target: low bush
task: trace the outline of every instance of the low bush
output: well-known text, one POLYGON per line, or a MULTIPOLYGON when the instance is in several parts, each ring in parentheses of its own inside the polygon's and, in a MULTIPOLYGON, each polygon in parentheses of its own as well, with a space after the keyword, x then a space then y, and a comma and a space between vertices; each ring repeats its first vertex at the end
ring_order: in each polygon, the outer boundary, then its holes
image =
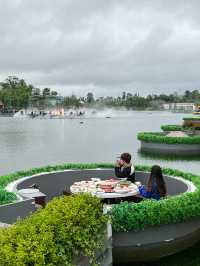
POLYGON ((105 234, 107 218, 102 212, 102 205, 99 199, 86 194, 82 194, 80 195, 60 198, 56 198, 49 203, 46 208, 35 213, 23 220, 19 220, 16 224, 9 228, 3 229, 0 230, 0 266, 8 266, 47 265, 51 266, 58 265, 76 265, 75 260, 76 256, 86 256, 90 258, 91 262, 94 261, 95 252, 102 247, 105 239, 105 234))
POLYGON ((166 135, 162 133, 152 132, 139 132, 137 136, 138 140, 147 142, 152 143, 156 143, 173 144, 200 144, 200 136, 196 136, 180 137, 176 137, 166 136, 166 135))
MULTIPOLYGON (((167 169, 163 169, 163 173, 170 176, 178 176, 193 182, 197 187, 197 191, 190 193, 185 193, 181 195, 167 198, 159 201, 151 200, 146 200, 141 202, 137 204, 133 204, 126 202, 116 205, 112 209, 112 222, 114 231, 118 232, 123 231, 137 231, 142 230, 149 226, 160 225, 165 224, 176 223, 186 221, 194 217, 200 217, 200 177, 189 173, 185 173, 181 171, 172 169, 165 168, 167 169)), ((143 170, 150 171, 150 168, 141 166, 135 168, 138 170, 143 170)))

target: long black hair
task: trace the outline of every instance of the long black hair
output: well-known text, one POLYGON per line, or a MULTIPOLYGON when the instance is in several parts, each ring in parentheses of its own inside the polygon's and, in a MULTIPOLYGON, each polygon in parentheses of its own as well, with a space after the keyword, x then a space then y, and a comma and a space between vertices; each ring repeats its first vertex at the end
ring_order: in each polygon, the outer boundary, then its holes
POLYGON ((156 165, 155 165, 153 166, 152 166, 150 175, 149 176, 147 180, 147 190, 150 191, 152 190, 153 182, 153 178, 157 179, 156 180, 157 188, 161 197, 165 197, 166 195, 166 185, 162 174, 162 170, 160 166, 156 165))

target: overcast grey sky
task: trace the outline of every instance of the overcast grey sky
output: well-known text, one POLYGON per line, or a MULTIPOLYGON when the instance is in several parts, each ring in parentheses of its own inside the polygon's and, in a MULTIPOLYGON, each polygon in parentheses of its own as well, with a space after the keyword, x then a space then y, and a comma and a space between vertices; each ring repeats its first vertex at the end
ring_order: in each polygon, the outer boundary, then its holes
POLYGON ((182 91, 186 89, 193 89, 200 88, 200 18, 199 14, 200 6, 200 0, 84 0, 0 0, 0 80, 4 79, 9 75, 16 75, 39 87, 50 86, 65 95, 73 93, 83 95, 88 91, 94 92, 96 96, 121 94, 124 89, 133 93, 138 92, 142 94, 160 92, 182 91))

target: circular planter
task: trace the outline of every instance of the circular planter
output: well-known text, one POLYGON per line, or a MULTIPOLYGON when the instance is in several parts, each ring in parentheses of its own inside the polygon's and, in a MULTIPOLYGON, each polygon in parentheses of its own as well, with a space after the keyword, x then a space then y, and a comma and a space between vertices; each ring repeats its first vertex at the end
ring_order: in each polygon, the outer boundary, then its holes
POLYGON ((198 135, 193 135, 189 134, 185 136, 180 136, 176 135, 174 136, 170 136, 165 133, 155 132, 140 132, 142 133, 138 133, 138 140, 140 140, 141 144, 141 151, 146 153, 153 154, 169 155, 188 156, 193 156, 200 155, 200 136, 198 135))
MULTIPOLYGON (((69 191, 70 187, 74 182, 84 180, 88 180, 93 177, 104 179, 116 177, 113 169, 94 169, 78 170, 73 170, 57 171, 49 173, 42 173, 27 177, 22 178, 9 184, 7 187, 8 191, 16 192, 21 189, 25 189, 33 184, 37 184, 41 192, 47 196, 47 201, 49 201, 55 197, 63 194, 63 190, 65 189, 69 191)), ((24 217, 28 215, 32 212, 36 210, 33 203, 33 199, 20 200, 21 201, 6 205, 0 206, 0 221, 7 223, 12 223, 16 221, 18 217, 24 217)), ((185 180, 176 178, 169 176, 165 176, 166 183, 167 187, 168 195, 173 196, 178 195, 182 193, 196 190, 192 183, 185 180)), ((147 177, 150 173, 140 171, 136 171, 136 180, 140 181, 144 184, 147 177)))
MULTIPOLYGON (((40 191, 46 195, 48 201, 57 196, 62 195, 64 188, 68 191, 70 190, 70 186, 75 182, 83 180, 90 180, 91 177, 95 178, 99 178, 104 180, 110 178, 115 178, 114 169, 88 169, 86 170, 73 170, 59 171, 50 173, 46 173, 38 174, 33 176, 18 180, 19 181, 13 183, 12 191, 16 191, 27 188, 31 185, 36 183, 39 187, 40 191)), ((195 187, 191 187, 191 183, 183 179, 179 179, 174 177, 165 175, 164 177, 166 182, 167 187, 168 195, 173 196, 189 191, 193 191, 195 187)), ((144 184, 146 179, 149 174, 148 172, 140 171, 136 171, 136 180, 137 180, 144 184)))
MULTIPOLYGON (((113 232, 113 244, 112 242, 114 264, 123 264, 135 261, 147 261, 156 259, 173 254, 186 248, 192 245, 200 239, 200 219, 195 217, 189 221, 177 224, 161 225, 147 228, 143 231, 137 232, 113 232)), ((25 189, 34 183, 38 185, 41 191, 47 195, 47 199, 50 200, 54 197, 62 194, 63 189, 68 189, 75 181, 86 180, 95 177, 105 179, 114 177, 114 169, 86 169, 82 170, 78 169, 73 169, 48 173, 42 173, 20 179, 14 182, 7 187, 11 190, 16 192, 20 189, 25 189)), ((192 183, 183 179, 168 175, 164 175, 169 196, 179 195, 186 192, 193 192, 196 188, 192 183)), ((24 201, 0 207, 0 221, 10 223, 17 219, 22 211, 24 216, 28 215, 31 212, 24 213, 23 202, 25 202, 31 206, 31 200, 24 201), (8 213, 12 214, 12 221, 9 221, 8 213), (5 213, 7 210, 7 219, 2 219, 5 213), (18 207, 21 203, 21 209, 18 207)), ((136 179, 143 183, 149 174, 147 171, 136 171, 136 179)))
POLYGON ((172 144, 158 143, 141 141, 141 151, 153 154, 172 155, 191 156, 196 155, 200 155, 200 144, 172 144))
POLYGON ((176 224, 172 224, 153 227, 147 228, 143 231, 137 232, 127 232, 113 233, 113 261, 117 264, 123 264, 132 262, 137 261, 149 261, 159 259, 163 257, 171 255, 190 247, 200 240, 200 219, 196 218, 192 220, 187 222, 176 224))

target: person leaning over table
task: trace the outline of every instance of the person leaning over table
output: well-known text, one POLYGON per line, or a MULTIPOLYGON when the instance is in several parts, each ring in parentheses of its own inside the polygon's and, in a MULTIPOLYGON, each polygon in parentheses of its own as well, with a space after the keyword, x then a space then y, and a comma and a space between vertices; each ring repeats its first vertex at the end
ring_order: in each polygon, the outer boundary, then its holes
POLYGON ((115 173, 116 177, 121 178, 125 178, 129 181, 133 182, 134 184, 135 180, 135 171, 134 167, 131 162, 131 155, 128 153, 122 153, 119 160, 118 158, 117 162, 116 160, 115 173))
POLYGON ((147 185, 145 186, 143 185, 138 187, 140 195, 145 198, 151 198, 157 200, 158 200, 163 197, 165 197, 167 192, 166 187, 166 185, 162 174, 162 170, 160 166, 156 165, 155 165, 151 167, 151 172, 147 179, 147 185))

